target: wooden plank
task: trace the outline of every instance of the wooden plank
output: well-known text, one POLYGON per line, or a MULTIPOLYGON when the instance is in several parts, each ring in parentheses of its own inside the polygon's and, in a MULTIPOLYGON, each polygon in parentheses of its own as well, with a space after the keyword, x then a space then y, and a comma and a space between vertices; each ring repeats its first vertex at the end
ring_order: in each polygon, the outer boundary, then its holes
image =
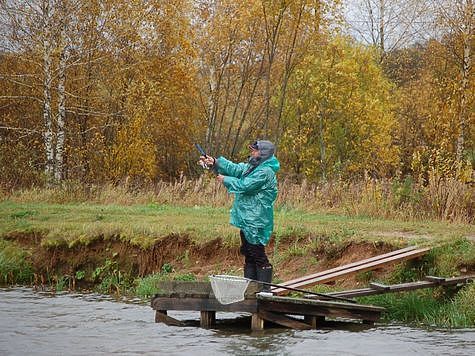
POLYGON ((254 331, 260 331, 264 329, 264 319, 257 313, 253 313, 251 319, 251 330, 254 331))
MULTIPOLYGON (((414 250, 393 256, 351 268, 328 274, 315 278, 306 280, 290 285, 293 288, 297 288, 310 287, 320 283, 325 283, 331 281, 357 273, 375 269, 385 265, 419 257, 426 253, 431 249, 427 248, 414 250)), ((289 291, 282 288, 277 288, 272 290, 273 293, 279 295, 284 295, 289 293, 289 291)))
MULTIPOLYGON (((353 298, 358 297, 388 293, 408 291, 413 290, 425 288, 432 288, 438 286, 438 284, 434 282, 422 281, 414 282, 394 285, 390 285, 388 289, 379 289, 367 288, 351 290, 336 292, 328 293, 328 294, 353 298)), ((310 295, 306 295, 307 298, 310 297, 310 295)))
POLYGON ((170 326, 184 326, 185 324, 183 322, 171 317, 166 314, 166 311, 158 311, 157 309, 155 316, 155 322, 158 323, 162 322, 163 323, 170 326))
POLYGON ((178 298, 158 297, 154 297, 151 302, 151 307, 156 310, 184 310, 207 311, 217 311, 240 312, 251 312, 249 313, 257 312, 257 299, 247 299, 243 301, 235 303, 224 305, 220 303, 215 299, 197 298, 178 298))
POLYGON ((317 300, 302 298, 293 298, 281 296, 277 296, 257 295, 257 297, 260 307, 261 301, 269 301, 288 304, 296 304, 306 306, 322 306, 330 308, 342 309, 353 310, 359 310, 376 311, 380 312, 386 310, 381 307, 364 304, 347 303, 343 302, 321 300, 317 300))
MULTIPOLYGON (((425 249, 412 250, 404 253, 367 263, 350 268, 346 268, 340 271, 333 273, 323 275, 323 276, 312 279, 308 279, 298 283, 292 285, 290 286, 294 288, 301 287, 307 287, 312 286, 319 283, 325 283, 342 277, 369 270, 375 269, 388 264, 398 262, 405 260, 419 257, 425 254, 430 248, 423 248, 425 249)), ((284 289, 279 289, 279 288, 272 291, 276 294, 286 294, 289 292, 284 289)), ((344 266, 341 267, 350 266, 348 265, 344 266)))
POLYGON ((316 300, 312 300, 300 298, 293 298, 274 296, 262 296, 258 295, 259 311, 266 310, 266 311, 289 314, 300 315, 304 315, 330 317, 343 317, 352 319, 367 320, 371 320, 375 321, 379 320, 381 314, 385 309, 381 307, 366 305, 316 300))
POLYGON ((212 290, 210 282, 181 281, 158 281, 157 286, 158 290, 157 295, 166 297, 179 296, 185 297, 186 296, 194 296, 204 298, 208 298, 212 290))
POLYGON ((203 328, 211 328, 215 327, 216 319, 216 312, 214 311, 200 311, 200 326, 203 328))
POLYGON ((383 284, 380 283, 372 282, 370 283, 369 284, 370 288, 378 290, 388 290, 391 288, 387 285, 383 284))
POLYGON ((426 276, 423 278, 427 281, 440 283, 445 282, 446 278, 440 277, 430 276, 426 276))
POLYGON ((352 319, 367 320, 371 320, 376 321, 380 319, 381 311, 349 309, 319 305, 310 305, 291 303, 285 303, 273 301, 261 300, 259 303, 259 311, 266 311, 296 315, 305 315, 331 317, 340 317, 352 319))
MULTIPOLYGON (((440 286, 446 286, 469 283, 475 280, 475 276, 463 276, 461 277, 446 278, 445 280, 440 282, 436 281, 433 282, 429 281, 420 281, 398 284, 393 285, 389 285, 389 289, 381 289, 377 290, 372 288, 366 288, 350 290, 336 292, 326 293, 329 295, 350 298, 387 293, 408 291, 413 290, 427 288, 432 288, 440 286)), ((304 297, 311 299, 316 298, 315 296, 309 294, 304 297)))
MULTIPOLYGON (((181 281, 161 281, 157 283, 158 292, 154 295, 158 297, 179 298, 215 298, 210 282, 181 281)), ((250 299, 255 298, 255 294, 261 290, 262 286, 255 282, 250 282, 245 293, 246 299, 250 299)))
POLYGON ((306 323, 284 315, 283 314, 279 314, 264 310, 260 310, 258 314, 261 318, 285 327, 291 328, 299 330, 308 330, 312 328, 312 326, 306 323))
POLYGON ((416 246, 410 246, 405 248, 397 250, 384 254, 372 257, 367 259, 354 262, 346 265, 340 266, 313 274, 305 276, 295 279, 280 283, 280 285, 291 286, 297 283, 303 282, 303 281, 321 277, 325 275, 331 274, 351 268, 393 256, 408 252, 416 249, 416 246))

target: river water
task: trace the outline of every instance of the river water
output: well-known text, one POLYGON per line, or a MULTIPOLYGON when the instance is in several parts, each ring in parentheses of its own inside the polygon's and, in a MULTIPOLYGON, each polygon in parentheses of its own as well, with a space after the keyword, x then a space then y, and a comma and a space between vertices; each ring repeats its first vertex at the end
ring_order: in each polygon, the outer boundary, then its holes
MULTIPOLYGON (((154 355, 298 355, 475 355, 475 329, 453 330, 429 330, 397 325, 377 325, 373 327, 342 327, 303 331, 283 329, 270 329, 260 332, 252 332, 246 328, 231 327, 227 326, 218 330, 207 330, 196 327, 174 327, 154 323, 154 312, 150 307, 133 300, 125 301, 115 301, 111 297, 94 294, 54 294, 43 292, 36 292, 28 288, 0 288, 0 355, 154 355)), ((199 312, 170 312, 171 316, 184 320, 199 320, 199 312)), ((233 319, 237 314, 217 313, 217 319, 233 319)))

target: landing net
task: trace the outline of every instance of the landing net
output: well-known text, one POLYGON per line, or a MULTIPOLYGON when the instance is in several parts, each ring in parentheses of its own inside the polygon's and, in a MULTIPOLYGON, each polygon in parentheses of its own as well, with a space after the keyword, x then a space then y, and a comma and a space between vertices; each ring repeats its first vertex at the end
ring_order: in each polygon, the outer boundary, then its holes
POLYGON ((241 301, 245 299, 245 292, 250 282, 250 280, 246 278, 242 277, 227 275, 213 275, 208 277, 210 278, 212 289, 217 300, 222 304, 230 304, 241 301))

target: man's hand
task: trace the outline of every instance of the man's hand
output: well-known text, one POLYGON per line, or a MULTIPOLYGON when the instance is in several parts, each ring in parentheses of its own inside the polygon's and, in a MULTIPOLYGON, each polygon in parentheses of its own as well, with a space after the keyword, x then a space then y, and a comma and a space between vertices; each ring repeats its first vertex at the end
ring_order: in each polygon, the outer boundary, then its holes
POLYGON ((222 183, 225 177, 224 175, 218 174, 216 178, 218 181, 222 183))
POLYGON ((200 156, 198 163, 200 165, 204 167, 212 167, 215 163, 215 158, 214 158, 210 156, 200 156))

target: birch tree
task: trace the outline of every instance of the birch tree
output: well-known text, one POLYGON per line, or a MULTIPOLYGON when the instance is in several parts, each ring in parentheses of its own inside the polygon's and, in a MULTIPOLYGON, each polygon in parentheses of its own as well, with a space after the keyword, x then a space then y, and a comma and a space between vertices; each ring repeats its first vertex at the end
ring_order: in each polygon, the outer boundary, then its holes
MULTIPOLYGON (((30 2, 16 1, 2 1, 0 5, 2 24, 6 30, 2 44, 4 51, 19 61, 24 61, 30 65, 28 73, 2 73, 3 81, 16 83, 21 91, 15 95, 0 97, 4 102, 17 99, 27 102, 33 100, 41 105, 42 117, 43 121, 41 130, 44 149, 44 171, 49 180, 53 180, 54 170, 54 130, 52 106, 52 96, 54 72, 53 65, 55 28, 54 23, 54 0, 39 0, 30 2), (27 88, 33 88, 29 96, 20 95, 27 88)), ((26 126, 12 127, 6 129, 26 129, 26 126)))
POLYGON ((429 10, 429 2, 426 0, 357 0, 346 2, 346 19, 350 29, 357 39, 363 42, 374 46, 379 49, 382 62, 386 53, 425 39, 426 38, 428 25, 432 20, 431 14, 429 10))
POLYGON ((470 103, 469 99, 470 81, 473 80, 472 64, 473 60, 473 48, 475 41, 475 18, 473 0, 459 0, 451 1, 439 0, 434 4, 439 20, 436 24, 441 28, 443 34, 450 36, 454 39, 449 46, 454 61, 459 68, 460 74, 458 87, 459 97, 459 107, 457 115, 458 129, 458 134, 456 146, 456 157, 458 161, 462 161, 466 144, 467 128, 473 120, 473 95, 470 103))

